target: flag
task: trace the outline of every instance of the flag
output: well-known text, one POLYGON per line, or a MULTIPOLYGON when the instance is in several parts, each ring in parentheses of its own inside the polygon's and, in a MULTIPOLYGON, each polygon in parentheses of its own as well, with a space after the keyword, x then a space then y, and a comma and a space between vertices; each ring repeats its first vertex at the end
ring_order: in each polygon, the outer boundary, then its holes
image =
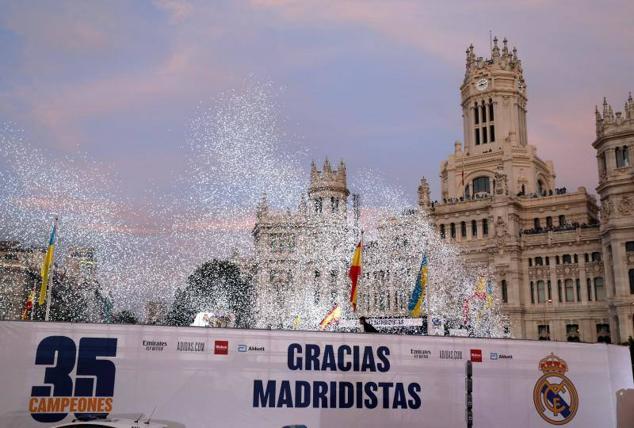
POLYGON ((485 308, 488 309, 492 307, 494 302, 494 297, 492 281, 488 278, 486 285, 486 299, 485 308))
POLYGON ((33 303, 35 298, 35 293, 33 289, 29 294, 27 300, 23 309, 21 319, 23 320, 27 320, 33 307, 33 303))
POLYGON ((51 230, 48 247, 43 263, 41 270, 41 276, 42 280, 39 297, 38 304, 40 305, 44 304, 46 300, 49 271, 51 265, 53 261, 56 234, 57 222, 57 218, 56 218, 52 227, 51 230))
POLYGON ((485 279, 483 277, 479 277, 476 283, 475 288, 474 295, 473 297, 481 300, 485 300, 487 295, 485 279))
POLYGON ((426 253, 422 260, 413 291, 408 304, 408 309, 412 317, 420 317, 422 313, 422 306, 426 296, 428 277, 428 263, 426 253))
POLYGON ((351 281, 351 285, 350 302, 352 306, 353 311, 356 311, 358 290, 357 286, 359 277, 361 273, 362 240, 361 242, 360 240, 354 251, 348 275, 351 281))
POLYGON ((341 313, 342 313, 341 309, 338 304, 335 304, 333 308, 329 311, 319 324, 320 330, 324 330, 331 324, 338 321, 341 317, 341 313))

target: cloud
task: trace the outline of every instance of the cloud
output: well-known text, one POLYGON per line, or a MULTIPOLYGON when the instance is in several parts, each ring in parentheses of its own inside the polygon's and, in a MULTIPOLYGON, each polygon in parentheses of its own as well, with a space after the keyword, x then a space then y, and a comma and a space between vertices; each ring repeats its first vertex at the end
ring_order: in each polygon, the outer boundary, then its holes
POLYGON ((184 0, 154 0, 153 3, 159 8, 167 12, 171 23, 176 24, 181 23, 187 19, 192 12, 192 5, 188 1, 184 0))

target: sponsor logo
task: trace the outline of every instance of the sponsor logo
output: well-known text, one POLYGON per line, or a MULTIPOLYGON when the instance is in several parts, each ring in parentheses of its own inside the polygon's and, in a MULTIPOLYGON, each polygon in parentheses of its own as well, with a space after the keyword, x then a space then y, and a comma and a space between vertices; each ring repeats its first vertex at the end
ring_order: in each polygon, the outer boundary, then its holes
POLYGON ((440 359, 442 359, 461 360, 463 358, 462 355, 462 351, 454 350, 440 350, 440 355, 439 353, 440 359))
POLYGON ((431 351, 426 349, 410 349, 410 355, 415 359, 429 359, 431 356, 431 351))
POLYGON ((168 346, 167 342, 163 341, 147 340, 143 340, 142 342, 142 346, 144 347, 146 351, 162 351, 168 346))
POLYGON ((238 352, 247 352, 248 350, 248 349, 247 345, 241 344, 239 345, 238 346, 238 352))
POLYGON ((229 349, 228 341, 224 340, 216 340, 214 343, 214 354, 219 355, 228 355, 229 349))
POLYGON ((492 352, 491 354, 490 352, 490 358, 491 360, 506 359, 511 359, 513 358, 512 354, 501 354, 496 352, 492 352))
POLYGON ((204 342, 182 341, 178 341, 177 344, 177 351, 186 352, 204 352, 205 348, 205 344, 204 342))
POLYGON ((237 347, 238 352, 265 352, 265 348, 264 346, 256 345, 249 345, 241 344, 237 347))
POLYGON ((539 369, 543 374, 536 382, 533 393, 534 404, 538 413, 544 420, 553 425, 563 425, 569 423, 574 417, 577 411, 579 403, 579 398, 575 386, 565 374, 568 370, 567 362, 552 353, 539 362, 539 369))
POLYGON ((66 336, 50 336, 43 339, 37 347, 35 358, 35 366, 42 366, 42 377, 44 385, 32 386, 28 407, 29 412, 34 420, 45 423, 53 423, 61 421, 70 413, 80 416, 90 413, 106 416, 112 411, 116 369, 115 363, 110 359, 117 356, 117 338, 81 338, 78 342, 66 336))
POLYGON ((473 362, 482 362, 482 351, 479 349, 471 349, 470 352, 470 360, 473 362))

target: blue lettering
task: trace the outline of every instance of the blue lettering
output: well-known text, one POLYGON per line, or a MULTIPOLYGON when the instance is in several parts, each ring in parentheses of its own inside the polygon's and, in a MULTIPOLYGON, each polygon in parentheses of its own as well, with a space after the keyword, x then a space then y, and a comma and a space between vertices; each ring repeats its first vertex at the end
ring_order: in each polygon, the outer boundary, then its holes
POLYGON ((253 407, 275 407, 275 402, 276 380, 271 380, 267 381, 266 390, 264 390, 262 380, 258 380, 254 380, 253 399, 253 407))
POLYGON ((289 345, 288 349, 287 362, 288 368, 291 370, 301 370, 302 358, 298 356, 294 356, 296 351, 300 355, 302 348, 300 344, 294 343, 289 345))
POLYGON ((421 404, 421 399, 418 394, 421 390, 421 386, 417 383, 411 383, 408 387, 408 392, 411 398, 408 402, 409 408, 413 409, 417 409, 420 408, 421 404))

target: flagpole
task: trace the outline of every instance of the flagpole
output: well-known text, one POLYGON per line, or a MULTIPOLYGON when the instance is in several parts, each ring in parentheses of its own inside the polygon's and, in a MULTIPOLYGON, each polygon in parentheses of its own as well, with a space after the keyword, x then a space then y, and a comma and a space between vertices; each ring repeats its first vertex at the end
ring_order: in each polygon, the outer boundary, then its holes
POLYGON ((31 307, 30 320, 33 321, 34 317, 35 305, 35 301, 37 286, 37 280, 35 277, 33 281, 33 286, 32 291, 33 299, 31 307))
MULTIPOLYGON (((53 276, 55 267, 54 258, 54 252, 53 254, 53 260, 51 260, 51 275, 48 275, 47 280, 47 299, 45 317, 45 321, 49 321, 51 301, 52 299, 52 290, 53 284, 51 281, 51 277, 53 276)), ((58 218, 55 217, 54 224, 55 235, 59 231, 57 229, 58 223, 58 218)), ((58 236, 54 235, 54 240, 56 240, 58 236)), ((53 246, 56 243, 53 241, 53 246)))

